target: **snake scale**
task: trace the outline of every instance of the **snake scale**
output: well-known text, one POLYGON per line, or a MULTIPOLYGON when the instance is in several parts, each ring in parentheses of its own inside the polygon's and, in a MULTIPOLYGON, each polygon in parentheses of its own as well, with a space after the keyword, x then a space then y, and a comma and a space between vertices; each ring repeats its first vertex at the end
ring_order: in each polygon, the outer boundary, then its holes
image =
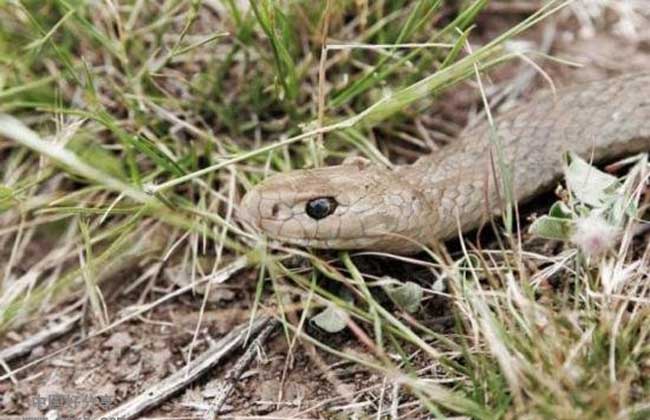
POLYGON ((302 246, 331 249, 365 249, 405 254, 417 251, 424 245, 456 236, 459 230, 466 231, 476 228, 498 209, 503 194, 497 161, 508 164, 514 198, 519 202, 526 201, 542 191, 551 188, 562 174, 564 153, 570 151, 595 162, 650 150, 650 71, 575 86, 553 93, 545 92, 535 95, 532 100, 495 119, 493 129, 486 123, 466 131, 455 141, 436 152, 422 157, 412 164, 390 168, 360 160, 329 167, 292 171, 271 176, 248 192, 241 201, 242 217, 273 239, 302 246), (498 142, 501 153, 495 152, 498 142))

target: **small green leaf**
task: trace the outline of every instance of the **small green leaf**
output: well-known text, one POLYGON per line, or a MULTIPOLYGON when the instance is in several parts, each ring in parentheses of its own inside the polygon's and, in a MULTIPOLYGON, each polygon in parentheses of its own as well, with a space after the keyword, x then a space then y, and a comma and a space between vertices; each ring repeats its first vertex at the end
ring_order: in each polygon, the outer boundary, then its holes
POLYGON ((549 216, 554 218, 569 219, 573 219, 574 215, 571 209, 562 201, 558 201, 552 205, 549 211, 549 216))
POLYGON ((320 328, 329 333, 336 333, 341 331, 346 328, 348 320, 348 316, 346 312, 334 305, 330 304, 327 308, 312 318, 311 321, 320 328))
POLYGON ((385 291, 394 303, 401 307, 409 313, 415 313, 419 309, 423 295, 423 291, 420 285, 413 282, 407 282, 405 283, 396 285, 394 284, 389 284, 384 287, 385 291))
POLYGON ((573 222, 571 219, 548 216, 542 216, 533 222, 530 228, 531 234, 542 238, 556 240, 562 240, 564 241, 570 239, 573 229, 573 222))
POLYGON ((592 166, 575 154, 571 152, 565 156, 565 176, 568 187, 579 201, 594 207, 599 207, 612 200, 612 195, 619 182, 617 178, 602 171, 592 166))

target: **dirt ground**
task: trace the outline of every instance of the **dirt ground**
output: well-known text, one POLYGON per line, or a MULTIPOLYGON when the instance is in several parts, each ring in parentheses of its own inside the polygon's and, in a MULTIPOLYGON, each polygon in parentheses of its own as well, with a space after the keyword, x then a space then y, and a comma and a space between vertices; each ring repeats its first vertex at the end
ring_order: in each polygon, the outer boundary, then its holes
MULTIPOLYGON (((13 380, 0 381, 0 412, 4 415, 42 416, 54 409, 64 418, 95 417, 135 396, 171 373, 183 368, 194 334, 202 298, 200 294, 183 294, 158 306, 152 311, 97 337, 68 348, 96 326, 82 322, 81 326, 10 364, 11 369, 27 368, 15 374, 13 380), (47 355, 40 363, 30 364, 47 355)), ((380 403, 389 406, 394 395, 399 395, 399 390, 387 389, 381 377, 327 353, 299 345, 289 353, 286 337, 281 331, 276 331, 238 381, 233 394, 227 401, 223 418, 258 418, 350 418, 353 413, 362 414, 371 407, 376 411, 380 403)), ((582 65, 577 69, 556 63, 542 62, 543 68, 558 86, 650 68, 650 28, 646 28, 646 33, 621 35, 614 20, 588 31, 572 17, 565 17, 544 23, 527 33, 526 40, 539 46, 546 35, 552 37, 552 54, 582 65)), ((232 278, 212 296, 192 351, 197 356, 213 341, 248 319, 254 297, 257 272, 243 271, 232 278)), ((147 414, 151 418, 189 418, 197 415, 223 383, 224 376, 232 367, 236 357, 230 357, 227 363, 219 365, 206 376, 147 414)), ((480 104, 477 90, 469 83, 450 90, 431 113, 432 118, 455 114, 459 125, 464 125, 471 112, 480 104)), ((140 273, 130 271, 117 273, 105 286, 109 313, 117 316, 125 308, 139 304, 140 289, 122 295, 123 285, 131 283, 140 273)), ((473 42, 478 44, 492 38, 522 18, 518 13, 486 13, 480 18, 473 42)), ((433 329, 442 332, 449 328, 444 300, 428 301, 418 316, 433 329)), ((362 347, 350 333, 327 334, 308 324, 309 332, 332 347, 362 354, 362 347)), ((526 63, 513 62, 491 73, 492 80, 498 86, 530 70, 526 63)), ((43 322, 31 324, 9 334, 0 341, 2 348, 18 343, 38 332, 47 324, 43 322)), ((548 84, 542 76, 535 75, 533 82, 524 86, 523 97, 548 84)), ((360 259, 371 270, 386 270, 386 263, 372 258, 360 259)), ((396 278, 412 271, 412 267, 401 266, 391 268, 396 278)), ((414 405, 401 402, 399 416, 406 419, 414 405)), ((158 287, 175 288, 175 284, 166 277, 158 287)), ((426 272, 421 272, 422 282, 428 281, 426 272)))

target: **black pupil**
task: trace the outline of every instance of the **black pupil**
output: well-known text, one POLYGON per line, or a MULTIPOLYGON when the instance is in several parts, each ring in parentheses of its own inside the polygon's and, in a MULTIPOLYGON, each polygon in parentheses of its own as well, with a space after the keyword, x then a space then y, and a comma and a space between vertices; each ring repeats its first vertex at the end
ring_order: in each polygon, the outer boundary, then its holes
POLYGON ((317 198, 309 201, 306 206, 306 213, 312 218, 316 220, 322 219, 326 217, 334 212, 338 204, 334 198, 330 197, 323 197, 321 198, 317 198))

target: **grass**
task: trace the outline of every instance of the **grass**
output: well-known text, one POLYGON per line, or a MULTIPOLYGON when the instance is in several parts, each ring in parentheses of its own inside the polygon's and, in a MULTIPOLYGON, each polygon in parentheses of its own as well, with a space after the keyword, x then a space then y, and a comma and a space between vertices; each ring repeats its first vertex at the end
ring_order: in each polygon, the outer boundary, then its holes
MULTIPOLYGON (((489 1, 444 2, 436 0, 373 2, 320 1, 317 8, 305 2, 258 1, 248 8, 235 1, 168 0, 160 2, 106 2, 103 8, 72 0, 0 1, 0 249, 0 333, 22 329, 71 303, 87 302, 98 329, 120 320, 101 290, 119 268, 141 272, 139 280, 157 283, 161 264, 179 266, 198 283, 242 255, 258 279, 252 313, 274 306, 292 351, 313 346, 376 373, 397 390, 395 406, 375 399, 366 414, 461 415, 477 418, 643 418, 648 412, 648 251, 626 240, 617 252, 592 262, 570 245, 560 253, 522 250, 513 231, 496 249, 477 249, 467 242, 455 253, 435 248, 429 257, 409 261, 441 281, 422 285, 424 309, 444 298, 455 325, 441 332, 423 309, 413 314, 388 300, 382 286, 393 281, 361 269, 364 260, 342 252, 329 260, 322 254, 271 245, 235 224, 235 208, 241 193, 274 171, 323 165, 355 152, 383 162, 404 159, 384 138, 417 138, 413 122, 451 86, 520 56, 505 44, 566 5, 560 0, 467 54, 467 40, 477 36, 474 23, 489 1), (344 350, 309 335, 308 318, 324 308, 334 308, 361 351, 344 350)), ((151 291, 142 295, 146 302, 158 302, 159 295, 151 291)), ((391 264, 406 263, 404 258, 388 257, 391 264)))

